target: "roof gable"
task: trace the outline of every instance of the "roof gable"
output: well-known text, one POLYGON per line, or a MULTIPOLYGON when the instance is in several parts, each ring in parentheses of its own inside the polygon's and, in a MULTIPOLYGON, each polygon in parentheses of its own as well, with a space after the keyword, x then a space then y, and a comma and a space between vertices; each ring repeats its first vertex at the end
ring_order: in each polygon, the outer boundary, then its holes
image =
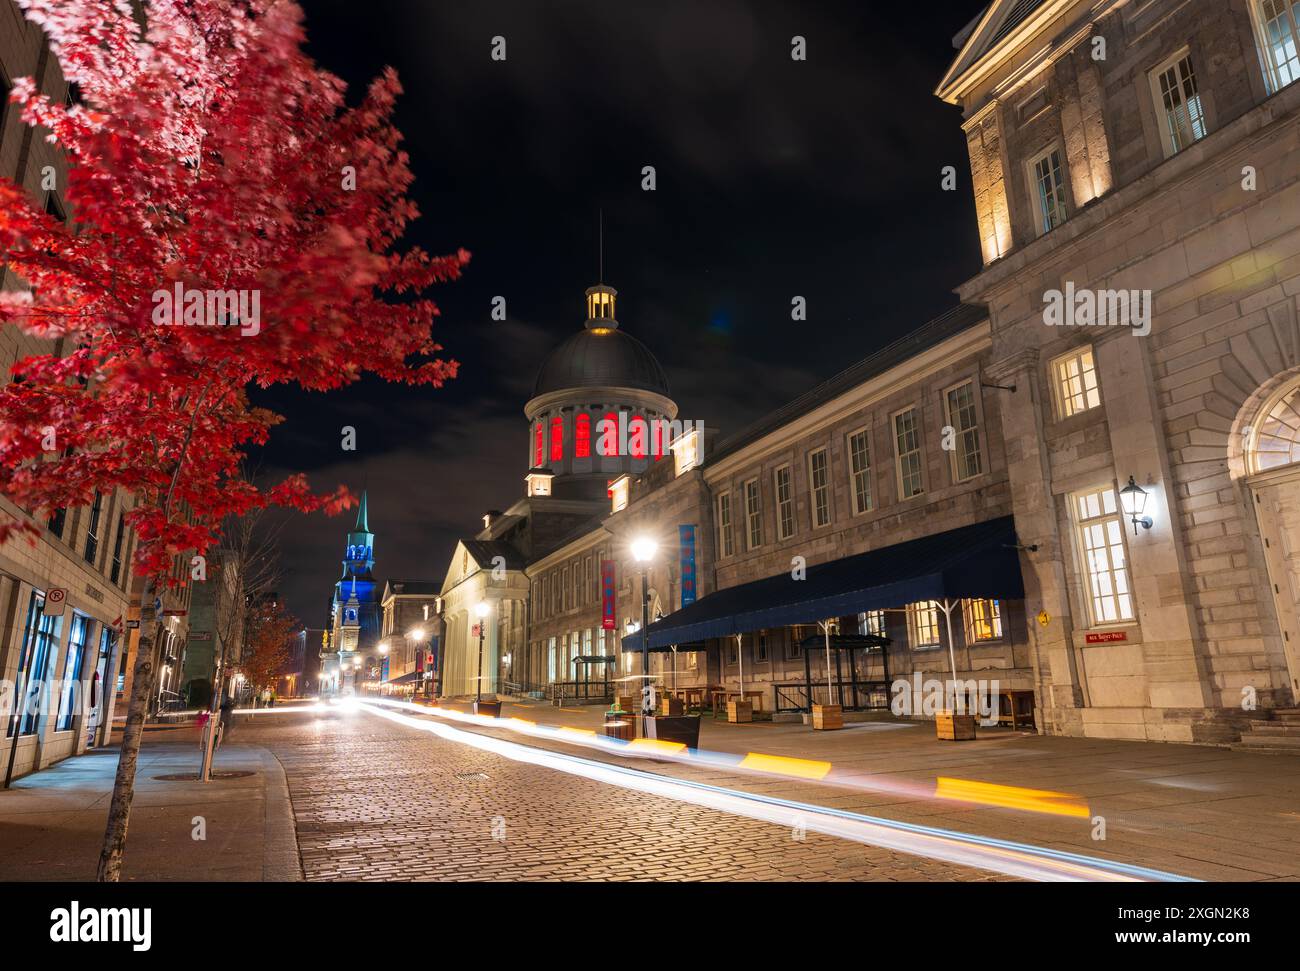
POLYGON ((1059 5, 1053 0, 996 0, 985 11, 967 37, 957 57, 936 90, 936 94, 948 101, 956 102, 949 90, 952 85, 980 60, 1014 31, 1042 9, 1050 5, 1059 5))

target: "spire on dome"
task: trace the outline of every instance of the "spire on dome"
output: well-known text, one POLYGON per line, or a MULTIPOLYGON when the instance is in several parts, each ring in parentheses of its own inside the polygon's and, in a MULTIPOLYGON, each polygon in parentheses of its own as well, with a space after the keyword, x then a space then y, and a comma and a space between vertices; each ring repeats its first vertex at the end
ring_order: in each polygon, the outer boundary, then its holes
POLYGON ((356 523, 356 531, 369 533, 368 522, 367 492, 364 489, 360 501, 356 523))

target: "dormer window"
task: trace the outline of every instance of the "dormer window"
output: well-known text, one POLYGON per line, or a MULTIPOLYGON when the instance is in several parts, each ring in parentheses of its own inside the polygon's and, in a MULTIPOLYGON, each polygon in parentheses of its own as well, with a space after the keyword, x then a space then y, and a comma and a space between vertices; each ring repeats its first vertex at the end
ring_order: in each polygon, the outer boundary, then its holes
POLYGON ((546 469, 534 469, 526 477, 526 494, 530 497, 539 497, 550 496, 552 492, 551 482, 553 475, 546 469))
POLYGON ((698 429, 693 428, 677 438, 670 446, 674 454, 675 474, 680 475, 700 465, 701 443, 698 429))
POLYGON ((609 485, 608 493, 611 499, 611 506, 612 512, 617 512, 626 508, 629 500, 630 475, 624 474, 613 480, 609 485))

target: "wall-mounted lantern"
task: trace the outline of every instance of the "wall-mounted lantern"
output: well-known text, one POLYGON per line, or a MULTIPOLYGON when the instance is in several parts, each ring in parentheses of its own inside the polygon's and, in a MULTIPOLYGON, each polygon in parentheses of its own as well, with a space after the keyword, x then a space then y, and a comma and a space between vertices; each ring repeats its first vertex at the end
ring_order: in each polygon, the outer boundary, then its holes
POLYGON ((1137 535, 1139 525, 1146 529, 1150 529, 1153 525, 1152 517, 1143 515, 1148 496, 1147 492, 1136 484, 1134 477, 1130 475, 1127 485, 1120 492, 1121 503, 1125 514, 1129 516, 1134 528, 1135 535, 1137 535))

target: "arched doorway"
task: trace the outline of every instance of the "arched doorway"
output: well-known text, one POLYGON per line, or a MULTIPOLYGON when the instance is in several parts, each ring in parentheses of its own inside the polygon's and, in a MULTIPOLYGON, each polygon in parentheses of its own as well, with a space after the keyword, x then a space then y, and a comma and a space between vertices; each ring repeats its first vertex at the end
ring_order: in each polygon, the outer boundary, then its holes
POLYGON ((1283 386, 1265 401, 1246 441, 1247 479, 1259 526, 1270 586, 1280 626, 1290 685, 1295 703, 1300 704, 1300 379, 1295 379, 1283 386))

